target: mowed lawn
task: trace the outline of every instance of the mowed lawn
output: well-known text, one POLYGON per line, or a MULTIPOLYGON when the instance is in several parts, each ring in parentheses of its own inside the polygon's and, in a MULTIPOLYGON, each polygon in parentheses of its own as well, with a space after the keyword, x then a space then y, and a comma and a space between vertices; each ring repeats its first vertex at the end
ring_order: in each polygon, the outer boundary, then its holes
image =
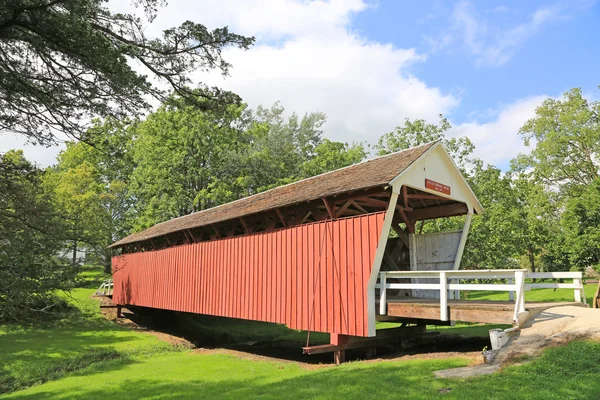
MULTIPOLYGON (((525 298, 526 302, 574 302, 574 289, 534 289, 525 292, 525 298)), ((467 295, 469 300, 508 300, 509 298, 508 293, 502 292, 471 291, 467 295)), ((584 290, 588 304, 592 304, 592 301, 598 287, 596 283, 584 285, 584 290)), ((565 280, 565 283, 572 283, 572 280, 565 280)), ((548 281, 548 283, 556 283, 555 279, 554 281, 548 281)))
MULTIPOLYGON (((96 300, 90 299, 93 289, 78 289, 73 292, 74 302, 80 311, 68 319, 47 325, 30 327, 0 326, 0 390, 6 398, 19 399, 126 399, 149 398, 155 399, 196 398, 242 399, 249 398, 276 399, 400 398, 496 399, 587 399, 600 398, 600 343, 591 341, 575 341, 566 346, 548 350, 543 356, 525 365, 510 367, 497 374, 465 380, 442 380, 434 378, 433 371, 469 365, 469 361, 463 358, 393 361, 357 361, 338 366, 308 366, 303 364, 269 359, 249 359, 214 350, 202 351, 177 348, 146 333, 129 329, 107 320, 100 313, 96 300)), ((439 330, 469 335, 485 335, 490 326, 458 326, 439 330)))

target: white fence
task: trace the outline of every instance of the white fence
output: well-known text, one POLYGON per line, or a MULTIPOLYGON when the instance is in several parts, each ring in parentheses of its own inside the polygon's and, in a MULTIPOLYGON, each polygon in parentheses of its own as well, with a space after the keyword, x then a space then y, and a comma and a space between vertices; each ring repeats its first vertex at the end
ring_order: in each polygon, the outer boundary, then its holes
POLYGON ((514 269, 510 270, 453 270, 431 271, 380 271, 380 280, 376 287, 380 289, 380 315, 386 315, 387 289, 432 290, 439 290, 440 312, 440 320, 449 321, 448 308, 448 300, 458 296, 458 291, 464 290, 471 291, 490 291, 509 292, 510 299, 515 301, 513 320, 517 322, 517 316, 525 310, 524 291, 536 288, 566 288, 574 290, 574 300, 586 304, 586 300, 582 282, 582 272, 574 272, 531 273, 523 269, 514 269), (573 283, 524 283, 527 278, 536 279, 573 279, 573 283), (460 280, 472 280, 474 279, 506 279, 508 283, 460 283, 460 280), (437 279, 440 283, 398 283, 389 281, 398 279, 409 279, 413 280, 426 279, 437 279))
POLYGON ((113 293, 114 283, 112 279, 107 279, 102 283, 98 289, 95 294, 97 296, 111 296, 113 293))

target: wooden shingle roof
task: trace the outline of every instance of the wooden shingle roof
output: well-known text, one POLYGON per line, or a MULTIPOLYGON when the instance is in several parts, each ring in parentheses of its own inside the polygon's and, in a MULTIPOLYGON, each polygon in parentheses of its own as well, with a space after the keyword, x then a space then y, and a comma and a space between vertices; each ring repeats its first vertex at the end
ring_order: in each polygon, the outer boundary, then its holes
POLYGON ((389 184, 393 179, 406 169, 415 161, 438 142, 433 142, 366 161, 279 187, 212 208, 160 223, 140 232, 128 236, 114 243, 109 247, 115 247, 130 243, 142 241, 179 231, 204 226, 261 212, 330 196, 389 184))

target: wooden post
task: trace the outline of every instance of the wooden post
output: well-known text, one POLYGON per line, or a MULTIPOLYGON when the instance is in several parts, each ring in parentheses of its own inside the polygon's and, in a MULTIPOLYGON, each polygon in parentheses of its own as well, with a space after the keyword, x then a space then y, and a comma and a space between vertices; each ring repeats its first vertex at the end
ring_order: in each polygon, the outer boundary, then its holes
POLYGON ((445 271, 440 271, 440 320, 444 321, 448 321, 449 318, 448 313, 448 289, 447 276, 445 271))
POLYGON ((330 344, 337 346, 340 346, 340 349, 334 351, 334 364, 339 365, 345 361, 345 352, 344 345, 347 343, 348 337, 345 335, 334 333, 330 333, 330 344))
MULTIPOLYGON (((574 301, 580 303, 582 302, 582 292, 580 288, 574 290, 574 301)), ((573 284, 578 286, 581 287, 582 287, 582 280, 579 278, 574 278, 573 280, 573 284)))
POLYGON ((386 277, 386 272, 384 272, 386 271, 380 272, 380 297, 379 314, 382 315, 386 315, 387 295, 386 284, 387 286, 386 277))
POLYGON ((465 224, 462 231, 456 256, 453 267, 454 270, 459 270, 461 261, 469 231, 472 219, 473 213, 472 207, 468 204, 468 214, 466 215, 465 224))
MULTIPOLYGON (((509 291, 509 299, 510 301, 514 301, 515 299, 515 292, 513 291, 509 291)), ((514 284, 514 279, 512 278, 508 278, 507 281, 508 284, 514 284)))
POLYGON ((515 321, 517 318, 518 314, 525 311, 524 290, 525 289, 524 285, 525 281, 525 271, 515 271, 515 282, 517 287, 517 291, 515 309, 515 321))
POLYGON ((123 317, 122 312, 122 305, 117 305, 116 309, 117 311, 117 318, 121 318, 123 317))
POLYGON ((367 298, 368 336, 372 337, 376 335, 376 321, 375 288, 382 263, 385 249, 389 235, 396 205, 398 197, 398 193, 394 190, 391 195, 389 205, 385 215, 384 220, 370 274, 367 291, 367 298))

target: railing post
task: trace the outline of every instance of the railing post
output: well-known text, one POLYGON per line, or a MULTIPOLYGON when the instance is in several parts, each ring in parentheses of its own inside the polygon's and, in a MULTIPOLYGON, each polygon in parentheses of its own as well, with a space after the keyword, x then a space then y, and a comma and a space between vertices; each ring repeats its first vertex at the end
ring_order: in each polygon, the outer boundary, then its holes
POLYGON ((445 271, 440 271, 440 321, 448 321, 448 289, 447 276, 445 271))
MULTIPOLYGON (((574 301, 580 303, 582 302, 582 279, 578 277, 574 278, 573 279, 573 284, 578 286, 578 288, 574 290, 574 301)), ((583 294, 584 299, 585 298, 585 294, 583 294)))
MULTIPOLYGON (((513 291, 509 291, 509 299, 510 301, 514 301, 515 299, 515 292, 513 291)), ((514 279, 512 278, 507 278, 507 282, 508 284, 512 284, 514 283, 514 279)))
POLYGON ((515 271, 515 280, 517 292, 516 295, 515 313, 514 318, 516 322, 519 313, 525 312, 524 290, 525 278, 525 273, 522 271, 515 271))
POLYGON ((386 306, 387 298, 386 291, 387 293, 386 287, 387 283, 386 274, 385 272, 380 272, 380 301, 379 314, 382 315, 386 315, 386 306))

